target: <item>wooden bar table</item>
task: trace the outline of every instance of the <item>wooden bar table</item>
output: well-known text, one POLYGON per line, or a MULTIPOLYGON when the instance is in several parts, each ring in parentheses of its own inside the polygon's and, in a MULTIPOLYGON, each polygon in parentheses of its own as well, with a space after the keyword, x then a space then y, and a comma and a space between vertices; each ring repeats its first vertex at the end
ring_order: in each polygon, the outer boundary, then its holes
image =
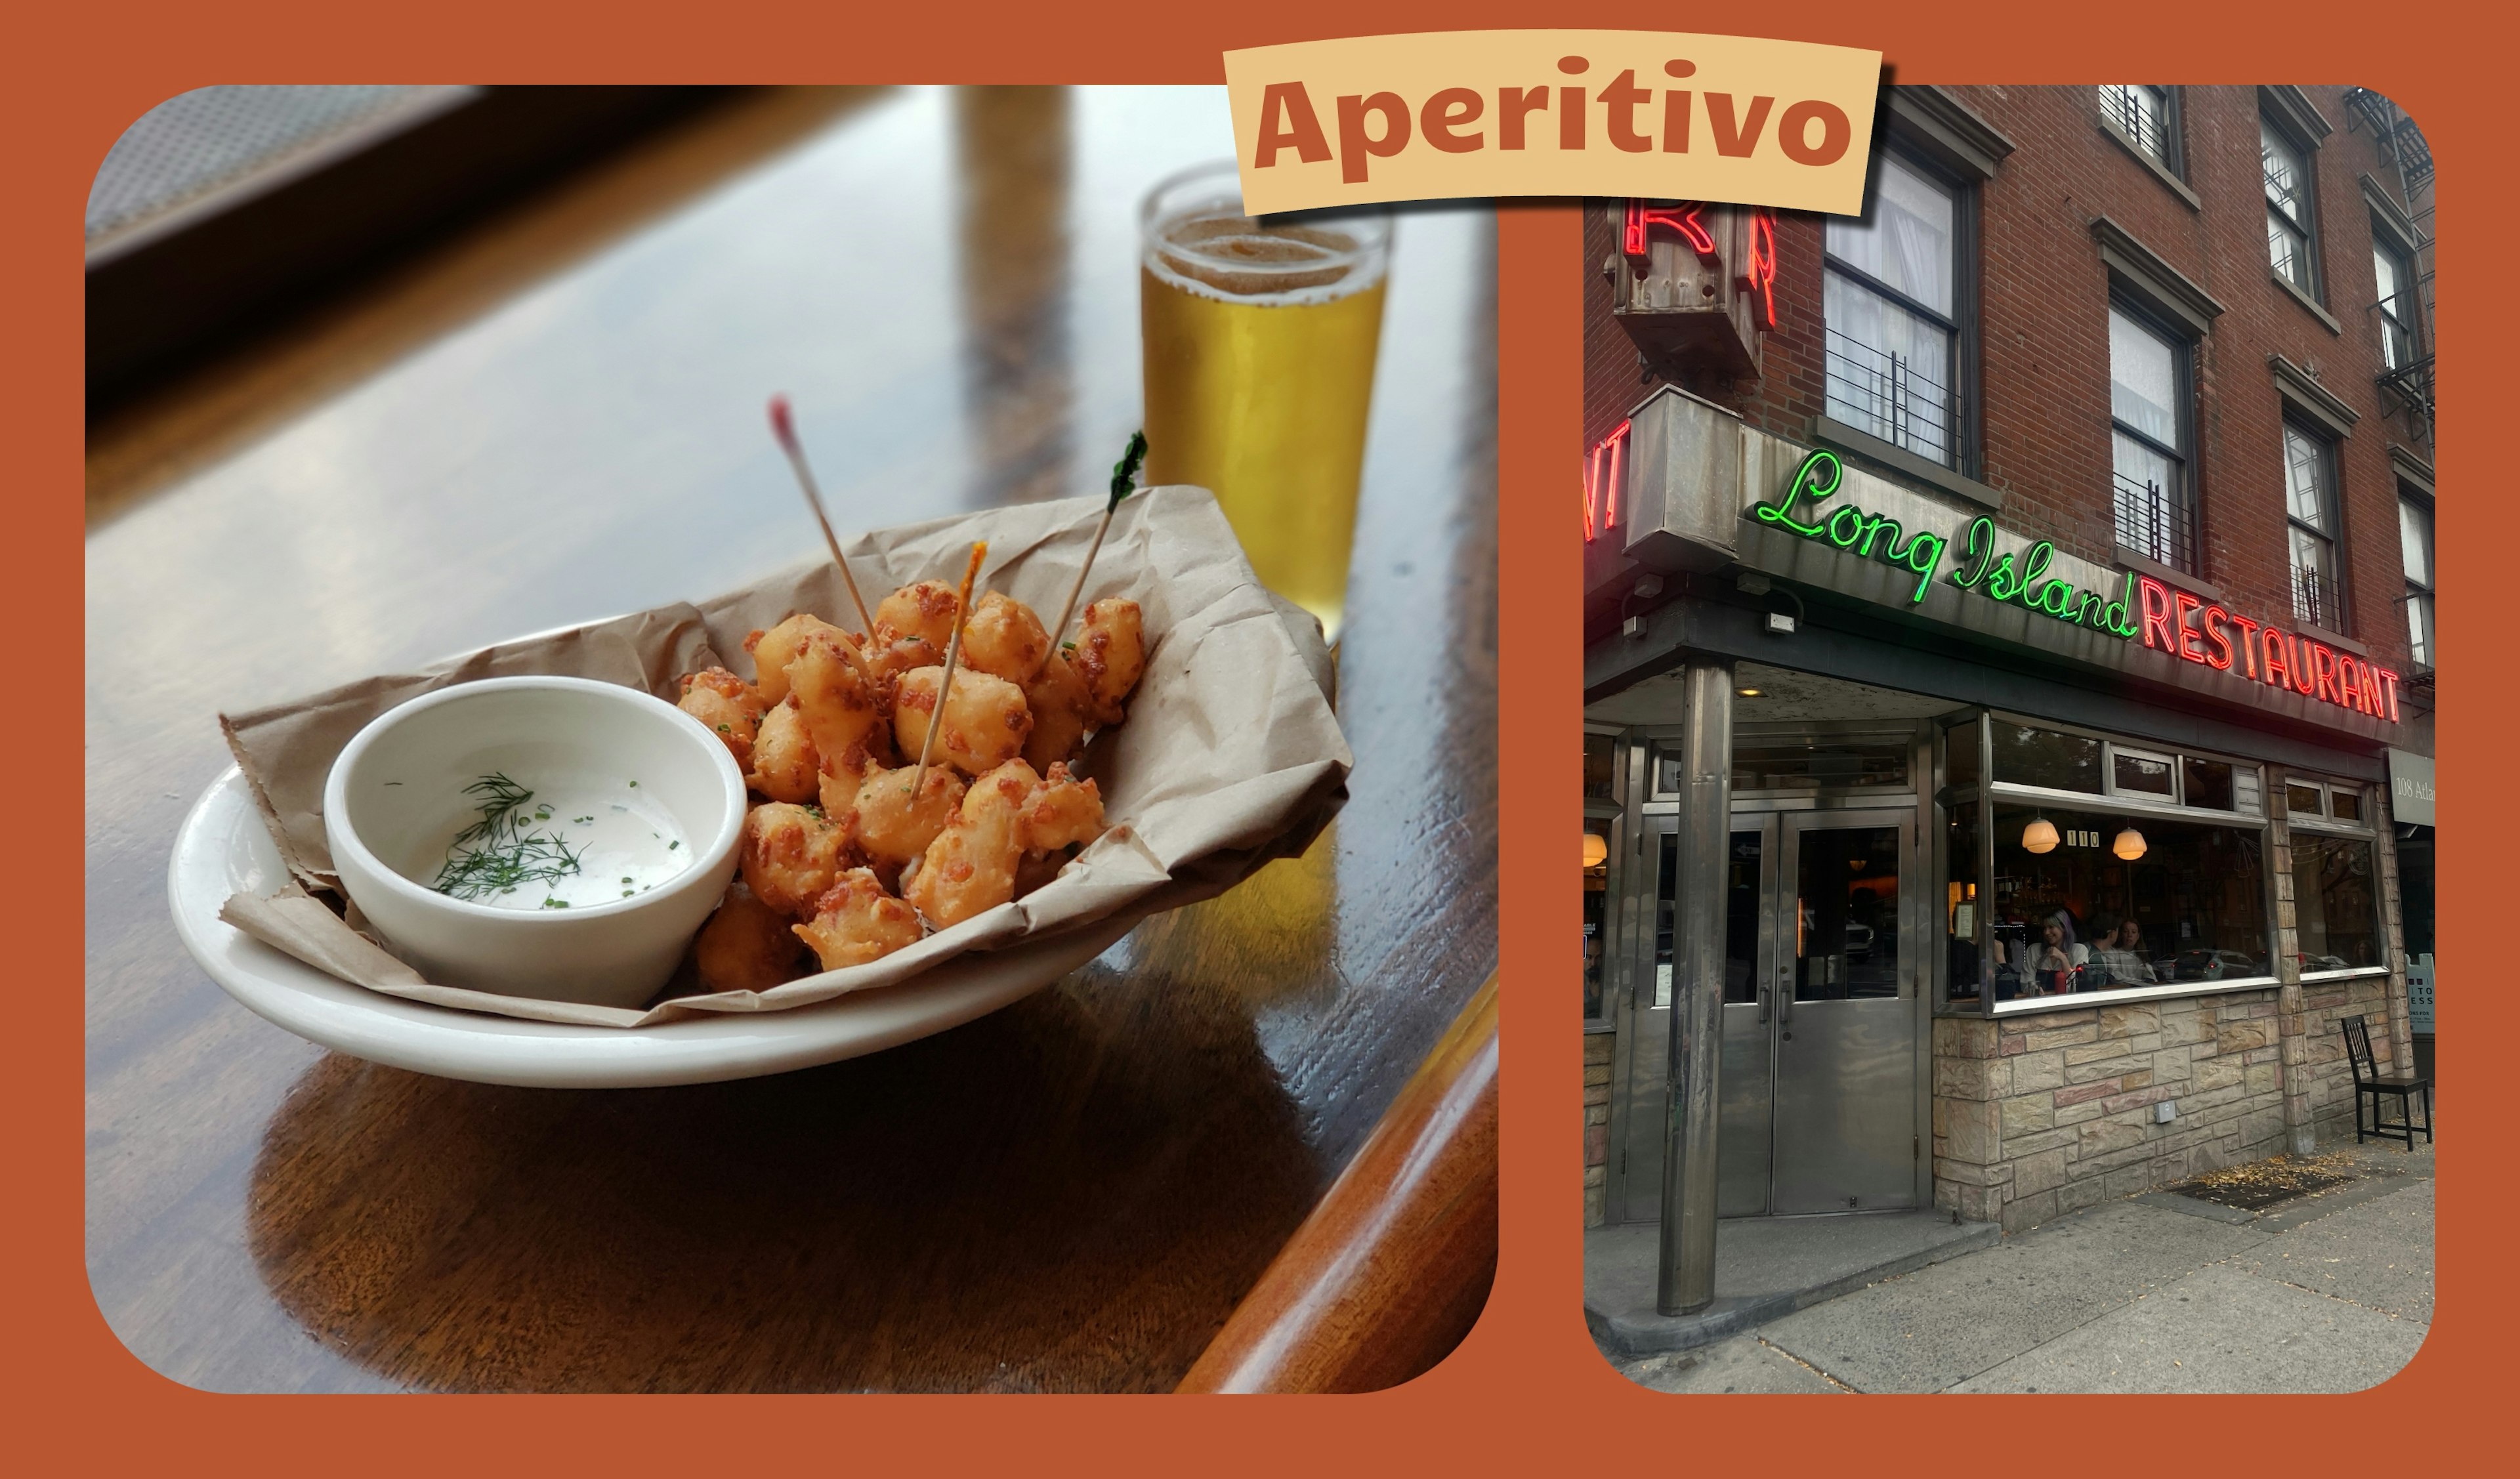
POLYGON ((729 589, 820 547, 761 416, 769 393, 788 391, 844 530, 1099 488, 1140 412, 1134 202, 1158 176, 1232 149, 1221 89, 1003 90, 749 102, 440 248, 281 344, 92 429, 87 598, 87 1248, 94 1296, 123 1343, 165 1376, 213 1390, 1167 1390, 1181 1380, 1494 967, 1497 947, 1493 217, 1474 208, 1409 210, 1399 223, 1342 655, 1339 714, 1358 760, 1345 812, 1314 848, 1208 903, 1148 920, 1091 965, 995 1015, 885 1053, 765 1079, 669 1090, 571 1092, 486 1087, 389 1069, 314 1048, 236 1006, 183 952, 165 910, 167 851, 185 810, 229 764, 213 717, 530 632, 729 589))

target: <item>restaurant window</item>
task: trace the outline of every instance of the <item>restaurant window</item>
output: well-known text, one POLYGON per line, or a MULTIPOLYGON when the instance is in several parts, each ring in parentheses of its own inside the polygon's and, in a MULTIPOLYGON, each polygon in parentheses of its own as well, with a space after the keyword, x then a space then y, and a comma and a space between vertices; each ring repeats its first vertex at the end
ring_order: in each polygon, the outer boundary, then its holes
POLYGON ((1587 733, 1584 738, 1584 798, 1589 801, 1609 801, 1615 799, 1615 775, 1617 738, 1609 734, 1587 733))
POLYGON ((2315 194, 2308 151, 2273 120, 2261 115, 2263 176, 2267 207, 2267 230, 2272 268, 2276 276, 2314 297, 2317 292, 2315 250, 2315 194))
POLYGON ((2323 971, 2384 967, 2373 840, 2297 830, 2291 843, 2297 947, 2300 970, 2306 975, 2323 971))
POLYGON ((1978 938, 1979 801, 1963 801, 1950 808, 1946 822, 1946 871, 1944 907, 1946 925, 1945 969, 1945 1000, 1976 1002, 1981 994, 1980 950, 1978 938))
POLYGON ((2300 620, 2331 632, 2350 635, 2344 608, 2338 542, 2341 535, 2333 444, 2288 421, 2282 430, 2287 497, 2287 526, 2294 613, 2300 620))
POLYGON ((2374 226, 2374 264, 2383 368, 2394 372, 2412 363, 2418 354, 2413 271, 2408 258, 2388 242, 2376 222, 2374 226))
POLYGON ((1585 1020, 1589 1025, 1605 1019, 1605 993, 1609 950, 1608 867, 1610 826, 1605 822, 1587 821, 1583 846, 1583 992, 1585 1020))
POLYGON ((2197 569, 2194 512, 2188 472, 2188 405, 2189 346, 2121 302, 2109 305, 2111 417, 2113 433, 2113 500, 2117 543, 2162 564, 2192 573, 2197 569))
POLYGON ((2110 84, 2097 88, 2103 117, 2131 146, 2173 175, 2182 174, 2176 97, 2170 88, 2147 85, 2110 84))
POLYGON ((1966 191, 1898 154, 1886 152, 1877 157, 1865 215, 1827 217, 1823 300, 1827 416, 1944 467, 1960 467, 1961 292, 1958 266, 1966 191))
POLYGON ((1995 864, 1990 926, 1993 981, 1998 1002, 2173 984, 2251 980, 2272 975, 2264 886, 2263 839, 2255 830, 2089 810, 2000 804, 1993 811, 1995 864))
MULTIPOLYGON (((1941 903, 1945 916, 1939 999, 1945 1008, 2007 1014, 2063 1006, 2083 995, 2248 988, 2272 983, 2274 940, 2267 886, 2263 770, 2246 762, 1986 713, 1947 727, 1943 751, 1957 755, 1982 733, 1994 753, 1992 775, 1982 784, 1957 777, 1936 794, 1942 808, 1941 903)), ((2340 831, 2345 825, 2327 819, 2328 785, 2307 782, 2323 829, 2340 831)))
POLYGON ((2402 487, 2400 502, 2402 544, 2406 588, 2406 603, 2412 661, 2418 667, 2429 668, 2435 665, 2435 637, 2433 555, 2433 513, 2431 503, 2408 496, 2402 487))
POLYGON ((2099 793, 2102 789, 2101 741, 2094 738, 1999 721, 1994 726, 1995 779, 1999 782, 2055 789, 2099 793))

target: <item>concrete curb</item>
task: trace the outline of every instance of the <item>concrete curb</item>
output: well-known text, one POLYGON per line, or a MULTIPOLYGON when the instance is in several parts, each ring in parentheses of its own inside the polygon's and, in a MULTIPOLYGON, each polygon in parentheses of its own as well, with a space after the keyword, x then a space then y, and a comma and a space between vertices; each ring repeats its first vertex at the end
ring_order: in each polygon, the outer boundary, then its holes
POLYGON ((1997 1245, 2002 1235, 1997 1223, 1967 1224, 1967 1232, 1947 1240, 1862 1268, 1826 1281, 1802 1288, 1718 1299, 1706 1309, 1688 1316, 1635 1315, 1603 1311, 1588 1300, 1584 1316, 1598 1345, 1616 1358, 1631 1359, 1702 1347, 1800 1310, 1946 1260, 1997 1245))

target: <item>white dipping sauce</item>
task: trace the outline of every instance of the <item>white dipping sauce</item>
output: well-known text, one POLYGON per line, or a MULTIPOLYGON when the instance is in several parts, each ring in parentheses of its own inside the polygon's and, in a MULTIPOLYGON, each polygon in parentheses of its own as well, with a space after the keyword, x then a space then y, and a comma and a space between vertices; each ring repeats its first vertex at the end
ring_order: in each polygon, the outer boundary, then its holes
POLYGON ((528 774, 512 778, 504 773, 493 779, 510 783, 496 795, 469 792, 456 798, 464 808, 415 875, 415 881, 469 902, 522 911, 588 907, 620 902, 669 880, 692 865, 692 847, 665 808, 644 799, 635 781, 607 782, 528 774), (512 798, 521 791, 529 795, 486 823, 481 808, 485 802, 512 798))

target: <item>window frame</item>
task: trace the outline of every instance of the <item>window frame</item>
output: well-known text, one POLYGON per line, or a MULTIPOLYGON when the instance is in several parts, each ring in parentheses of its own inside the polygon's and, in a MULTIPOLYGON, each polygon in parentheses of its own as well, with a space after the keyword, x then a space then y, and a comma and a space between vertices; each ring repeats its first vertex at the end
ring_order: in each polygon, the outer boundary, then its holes
POLYGON ((2135 295, 2112 287, 2107 307, 2170 346, 2173 356, 2175 432, 2181 445, 2175 449, 2117 420, 2113 395, 2109 422, 2113 435, 2123 432, 2172 462, 2181 486, 2171 496, 2183 526, 2180 532, 2185 555, 2185 562, 2163 557, 2148 546, 2128 541, 2118 520, 2117 476, 2112 469, 2112 533, 2118 544, 2183 573, 2203 577, 2201 503, 2194 466, 2195 373, 2198 339, 2135 295))
MULTIPOLYGON (((2387 930, 2387 900, 2381 883, 2380 833, 2373 820, 2374 796, 2382 788, 2372 784, 2289 772, 2284 779, 2284 784, 2317 788, 2321 793, 2318 815, 2293 814, 2286 797, 2285 818, 2288 829, 2309 834, 2362 842, 2372 848, 2372 898, 2374 931, 2383 959, 2380 964, 2297 972, 2299 981, 2310 983, 2387 974, 2392 968, 2387 930), (2337 790, 2349 790, 2361 795, 2362 816, 2359 821, 2335 819, 2332 797, 2337 790)), ((2300 956, 2300 939, 2296 931, 2294 955, 2300 956)), ((2295 871, 2288 858, 2287 873, 2295 871)))
POLYGON ((2298 222, 2284 214, 2285 222, 2301 233, 2304 280, 2285 275, 2274 262, 2270 248, 2270 272, 2275 279, 2315 301, 2323 301, 2323 276, 2318 248, 2319 222, 2316 167, 2317 144, 2304 138, 2288 123, 2262 108, 2260 113, 2262 144, 2261 185, 2265 207, 2271 221, 2282 212, 2265 176, 2264 150, 2269 139, 2279 143, 2291 153, 2301 179, 2296 195, 2301 210, 2298 222))
POLYGON ((2095 88, 2102 122, 2120 136, 2135 151, 2175 179, 2185 182, 2181 89, 2175 86, 2146 84, 2098 84, 2095 88), (2151 93, 2160 101, 2162 149, 2158 154, 2145 148, 2139 133, 2126 127, 2110 96, 2112 88, 2121 88, 2131 93, 2151 93))
POLYGON ((2402 479, 2398 486, 2398 500, 2401 507, 2401 571, 2407 593, 2402 599, 2409 610, 2410 657, 2416 669, 2426 671, 2436 670, 2437 629, 2434 605, 2437 586, 2437 528, 2434 500, 2402 479), (2405 511, 2411 508, 2419 514, 2425 529, 2425 581, 2405 573, 2405 511), (2412 614, 2419 608, 2422 612, 2424 641, 2418 646, 2413 643, 2412 614))
POLYGON ((1836 406, 1829 396, 1828 341, 1833 332, 1825 311, 1825 282, 1830 272, 1912 316, 1944 327, 1951 346, 1951 379, 1945 406, 1947 457, 1940 460, 1878 426, 1868 418, 1845 423, 1906 453, 1971 479, 1981 471, 1979 405, 1979 181, 1944 163, 1893 131, 1884 131, 1868 171, 1868 201, 1877 200, 1881 158, 1891 158, 1950 196, 1953 205, 1952 250, 1952 308, 1948 315, 1922 304, 1829 251, 1823 228, 1822 261, 1823 282, 1822 397, 1824 414, 1836 419, 1836 406))
MULTIPOLYGON (((1975 900, 1994 900, 1995 808, 2008 803, 2223 828, 2269 838, 2275 816, 2270 796, 2275 784, 2269 763, 2208 748, 2120 738, 2105 730, 1999 709, 1976 709, 1933 721, 1938 772, 1948 775, 1953 747, 1974 741, 1978 754, 1978 781, 1941 787, 1934 796, 1938 836, 1960 805, 1977 804, 1975 900), (2002 723, 2100 740, 2101 791, 2080 792, 1996 780, 1993 727, 2002 723), (2114 764, 2120 748, 2134 755, 2172 761, 2173 797, 2167 801, 2150 792, 2118 790, 2114 764), (2228 811, 2186 805, 2185 758, 2230 767, 2234 807, 2228 811)), ((1994 911, 1991 902, 1973 912, 1981 987, 1978 996, 1953 996, 1949 969, 1934 972, 1930 1007, 1935 1015, 2002 1017, 2092 1008, 2127 1002, 2270 989, 2281 984, 2275 975, 2163 983, 1996 1003, 1988 990, 1994 911)), ((2271 858, 2263 906, 2271 956, 2278 936, 2271 858)), ((1938 850, 1932 865, 1940 886, 1949 886, 1951 864, 1938 850)))
POLYGON ((2336 439, 2300 417, 2286 414, 2280 423, 2287 562, 2293 617, 2320 630, 2345 637, 2354 637, 2347 576, 2340 448, 2336 439), (2290 439, 2297 434, 2318 448, 2324 519, 2333 527, 2323 529, 2304 521, 2294 512, 2290 475, 2292 463, 2290 439), (2296 560, 2295 529, 2305 532, 2326 544, 2330 569, 2326 576, 2333 593, 2333 611, 2305 610, 2301 569, 2296 560))
POLYGON ((2375 260, 2375 300, 2372 306, 2380 321, 2380 346, 2384 375, 2403 370, 2424 357, 2419 313, 2403 315, 2388 308, 2389 301, 2405 301, 2415 289, 2413 254, 2402 248, 2393 232, 2388 230, 2375 218, 2372 224, 2372 247, 2375 260), (2386 300, 2378 296, 2378 261, 2386 257, 2398 280, 2398 291, 2386 300), (2405 348, 2403 360, 2394 359, 2392 329, 2403 337, 2405 348))
POLYGON ((1627 923, 1622 904, 1622 891, 1629 881, 1627 870, 1634 865, 1627 853, 1634 845, 1632 756, 1642 746, 1635 741, 1628 727, 1588 721, 1583 726, 1586 737, 1605 736, 1612 740, 1612 795, 1608 798, 1584 798, 1584 829, 1604 835, 1607 846, 1602 910, 1602 980, 1598 1014, 1585 1014, 1583 1030, 1586 1035, 1616 1033, 1622 995, 1628 984, 1621 955, 1627 923))

